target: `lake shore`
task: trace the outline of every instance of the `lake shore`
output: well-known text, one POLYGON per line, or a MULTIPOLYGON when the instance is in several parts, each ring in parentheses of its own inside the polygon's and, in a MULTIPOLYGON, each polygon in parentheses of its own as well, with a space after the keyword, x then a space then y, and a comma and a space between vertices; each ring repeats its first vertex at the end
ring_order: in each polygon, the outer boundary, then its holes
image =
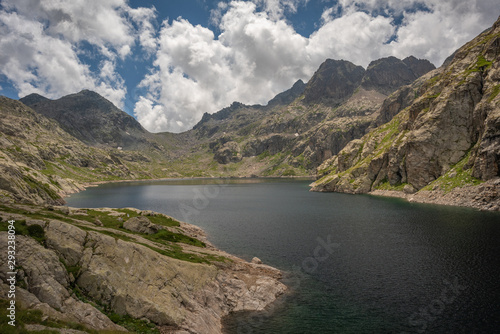
POLYGON ((369 195, 391 197, 395 197, 405 199, 410 202, 442 205, 466 207, 487 211, 500 211, 500 179, 495 179, 483 183, 477 186, 457 187, 448 192, 439 189, 435 189, 430 191, 425 190, 421 190, 415 193, 408 193, 403 191, 385 190, 376 190, 369 192, 369 195))
MULTIPOLYGON (((13 220, 27 226, 39 225, 44 229, 44 240, 41 245, 28 236, 21 235, 16 238, 21 251, 17 259, 23 269, 26 285, 18 288, 18 303, 27 309, 41 309, 44 314, 59 321, 71 321, 95 330, 120 330, 120 326, 112 323, 108 318, 112 311, 138 319, 145 319, 157 325, 161 333, 168 329, 168 333, 222 333, 222 319, 233 312, 262 310, 288 289, 281 281, 282 271, 264 264, 258 259, 248 262, 218 249, 209 242, 204 231, 199 227, 179 221, 177 227, 160 227, 152 221, 169 221, 173 218, 149 210, 100 208, 96 209, 84 209, 65 206, 40 206, 20 204, 9 204, 0 214, 3 221, 13 220), (193 244, 180 242, 169 243, 151 239, 147 234, 129 227, 117 228, 120 222, 133 219, 146 221, 146 227, 156 227, 190 240, 200 240, 193 244), (92 307, 84 301, 90 300, 105 306, 106 313, 101 309, 92 307), (46 270, 33 278, 33 273, 40 271, 40 263, 46 270), (88 315, 83 318, 79 313, 88 315)), ((7 232, 0 232, 0 243, 7 243, 7 232)), ((7 291, 2 284, 0 291, 7 291)), ((0 292, 0 298, 6 297, 0 292)))

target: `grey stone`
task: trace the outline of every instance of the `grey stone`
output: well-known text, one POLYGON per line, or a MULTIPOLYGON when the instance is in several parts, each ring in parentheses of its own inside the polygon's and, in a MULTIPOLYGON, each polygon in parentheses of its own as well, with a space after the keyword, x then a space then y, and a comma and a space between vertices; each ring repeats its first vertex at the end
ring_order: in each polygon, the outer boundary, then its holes
POLYGON ((123 228, 135 232, 147 234, 152 234, 156 233, 162 229, 163 229, 160 225, 154 224, 147 218, 143 216, 137 216, 139 217, 134 217, 130 218, 126 221, 123 224, 123 228))

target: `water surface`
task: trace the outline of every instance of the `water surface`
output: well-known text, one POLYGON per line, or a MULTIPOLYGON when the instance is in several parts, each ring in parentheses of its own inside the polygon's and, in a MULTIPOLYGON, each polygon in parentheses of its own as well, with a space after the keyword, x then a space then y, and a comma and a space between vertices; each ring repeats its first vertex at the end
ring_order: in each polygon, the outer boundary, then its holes
POLYGON ((78 207, 133 207, 161 212, 201 227, 207 232, 210 241, 219 248, 248 260, 257 255, 263 262, 288 272, 284 280, 293 292, 283 297, 266 312, 237 314, 225 320, 226 333, 496 333, 500 327, 499 279, 500 229, 500 214, 461 208, 411 203, 398 199, 361 195, 309 192, 308 181, 247 179, 243 180, 186 180, 108 184, 86 190, 67 199, 68 205, 78 207))

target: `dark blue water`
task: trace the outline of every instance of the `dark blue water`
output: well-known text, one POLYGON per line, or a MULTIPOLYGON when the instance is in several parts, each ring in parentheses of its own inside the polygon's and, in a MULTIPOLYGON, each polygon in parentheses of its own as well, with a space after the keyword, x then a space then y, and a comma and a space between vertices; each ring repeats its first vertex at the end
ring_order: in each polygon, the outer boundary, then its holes
POLYGON ((265 312, 236 314, 227 318, 224 325, 227 333, 498 333, 500 326, 500 214, 462 208, 408 203, 402 200, 370 196, 308 192, 308 181, 250 179, 246 180, 194 180, 108 184, 68 197, 68 205, 79 207, 134 207, 162 212, 203 228, 217 247, 248 260, 256 256, 268 264, 286 271, 284 281, 292 290, 265 312))

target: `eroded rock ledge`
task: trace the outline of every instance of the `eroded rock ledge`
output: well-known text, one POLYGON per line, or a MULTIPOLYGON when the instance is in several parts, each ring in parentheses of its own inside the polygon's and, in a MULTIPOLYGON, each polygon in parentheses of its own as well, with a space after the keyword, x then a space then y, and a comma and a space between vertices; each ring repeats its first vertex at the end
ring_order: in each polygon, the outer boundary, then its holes
MULTIPOLYGON (((171 218, 160 214, 131 209, 122 210, 106 209, 91 210, 52 208, 25 206, 0 207, 1 226, 11 219, 16 220, 18 232, 27 230, 26 235, 17 235, 16 242, 18 273, 17 302, 24 308, 41 310, 45 316, 58 321, 78 323, 95 330, 127 330, 109 320, 112 314, 125 316, 151 323, 172 333, 222 333, 221 319, 233 311, 262 310, 287 290, 286 286, 280 282, 281 272, 267 265, 247 262, 218 250, 207 242, 201 229, 185 223, 163 227, 163 234, 146 234, 129 231, 116 224, 134 215, 150 219, 159 224, 171 218), (187 239, 186 243, 161 241, 160 235, 187 239), (34 238, 26 227, 37 224, 44 229, 34 238)), ((6 270, 0 270, 0 299, 6 299, 7 288, 6 270)), ((0 249, 7 249, 7 232, 0 232, 0 249)), ((3 256, 0 261, 3 269, 7 265, 3 256)))
POLYGON ((455 188, 448 192, 439 189, 431 190, 422 190, 416 193, 407 193, 403 191, 383 190, 375 190, 369 193, 372 195, 403 198, 410 202, 434 204, 467 207, 483 210, 494 211, 500 211, 500 177, 499 179, 491 180, 478 186, 469 186, 461 188, 455 188))

